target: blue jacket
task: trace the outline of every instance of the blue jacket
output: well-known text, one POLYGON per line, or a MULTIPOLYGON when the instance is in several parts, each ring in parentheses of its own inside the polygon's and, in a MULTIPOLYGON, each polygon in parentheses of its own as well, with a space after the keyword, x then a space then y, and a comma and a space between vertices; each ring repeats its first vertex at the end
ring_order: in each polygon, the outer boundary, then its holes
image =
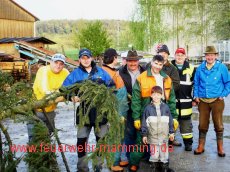
MULTIPOLYGON (((108 87, 110 87, 115 86, 115 85, 112 79, 108 73, 106 71, 99 67, 93 62, 92 61, 91 67, 92 65, 92 69, 90 73, 87 72, 84 67, 80 65, 80 66, 70 73, 65 80, 63 84, 63 86, 69 86, 76 83, 80 83, 85 80, 91 80, 98 83, 99 84, 104 84, 108 87)), ((96 108, 94 107, 92 108, 91 108, 88 115, 89 115, 89 124, 84 124, 87 125, 95 125, 96 116, 97 116, 96 108)), ((79 124, 79 108, 77 108, 76 124, 79 124)), ((107 123, 107 118, 106 120, 105 116, 99 124, 100 125, 102 125, 107 123)), ((85 102, 81 102, 83 106, 88 106, 85 102)), ((86 113, 87 108, 83 110, 83 113, 86 113)))
POLYGON ((112 79, 108 73, 100 67, 96 66, 96 65, 93 61, 92 63, 92 69, 90 73, 87 72, 83 66, 81 66, 81 65, 69 74, 63 83, 63 86, 69 86, 76 83, 80 83, 85 80, 91 80, 100 84, 104 84, 109 87, 114 86, 114 83, 112 79))
POLYGON ((227 67, 218 60, 217 59, 213 67, 209 70, 207 69, 206 65, 206 61, 202 62, 202 63, 197 69, 195 74, 194 83, 194 97, 197 98, 210 98, 227 97, 230 92, 230 76, 227 67))

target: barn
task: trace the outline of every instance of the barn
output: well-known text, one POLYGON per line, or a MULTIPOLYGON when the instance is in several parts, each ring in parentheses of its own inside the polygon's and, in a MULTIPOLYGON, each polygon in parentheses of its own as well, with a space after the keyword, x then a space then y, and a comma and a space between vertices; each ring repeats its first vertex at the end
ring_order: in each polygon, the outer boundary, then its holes
MULTIPOLYGON (((53 54, 57 52, 53 52, 46 49, 47 45, 56 44, 55 42, 44 37, 40 37, 36 36, 35 27, 36 29, 36 23, 39 19, 21 6, 13 0, 0 0, 0 5, 1 3, 0 10, 0 69, 9 72, 11 68, 15 69, 15 64, 22 64, 17 61, 23 61, 28 70, 33 69, 35 64, 39 61, 42 61, 48 63, 53 54), (7 63, 7 57, 11 57, 7 63)), ((77 67, 78 63, 71 59, 67 58, 67 66, 72 68, 77 67)), ((22 67, 17 67, 17 72, 14 71, 14 73, 20 73, 25 71, 25 65, 22 67)), ((25 78, 29 80, 31 71, 26 71, 29 75, 25 78)))
POLYGON ((0 10, 0 40, 1 38, 10 37, 32 37, 36 36, 35 33, 35 22, 39 20, 39 19, 28 11, 12 0, 0 0, 0 5, 1 3, 0 10))

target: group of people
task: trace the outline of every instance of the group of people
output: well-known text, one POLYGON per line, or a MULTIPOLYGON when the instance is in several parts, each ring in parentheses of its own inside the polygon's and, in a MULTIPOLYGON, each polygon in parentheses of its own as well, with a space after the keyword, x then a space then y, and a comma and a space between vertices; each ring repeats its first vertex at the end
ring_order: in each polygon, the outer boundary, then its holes
MULTIPOLYGON (((67 86, 87 80, 91 80, 97 83, 116 88, 117 100, 128 103, 121 104, 123 111, 118 110, 120 117, 125 122, 124 140, 120 141, 127 146, 134 145, 134 150, 126 153, 120 152, 116 152, 114 164, 111 168, 112 171, 123 171, 123 167, 128 166, 130 171, 138 171, 140 160, 143 158, 150 162, 154 171, 169 171, 169 153, 168 149, 170 145, 181 146, 182 144, 175 139, 175 133, 178 125, 186 151, 192 151, 193 136, 192 113, 192 106, 197 104, 199 112, 199 145, 194 151, 195 155, 202 154, 205 150, 205 140, 209 125, 210 112, 212 115, 217 141, 217 152, 220 157, 226 156, 223 149, 223 134, 224 128, 222 119, 224 107, 224 97, 228 96, 230 92, 230 76, 227 67, 217 59, 218 53, 213 46, 206 46, 205 59, 200 66, 196 69, 187 61, 185 49, 179 47, 175 52, 175 60, 170 62, 168 58, 170 54, 167 45, 160 45, 157 49, 157 54, 153 56, 151 62, 144 67, 139 64, 140 57, 135 50, 129 50, 125 56, 122 65, 118 70, 114 67, 118 64, 118 55, 115 49, 111 48, 105 50, 102 67, 97 66, 93 59, 91 51, 85 48, 79 51, 79 59, 80 65, 70 73, 64 68, 65 60, 65 56, 61 54, 56 54, 52 57, 50 65, 42 67, 38 70, 33 87, 37 99, 41 99, 46 95, 56 91, 62 86, 67 86), (139 150, 143 145, 147 145, 148 149, 144 152, 139 150), (165 151, 162 151, 162 146, 166 147, 165 151), (154 150, 150 149, 154 144, 154 150)), ((77 146, 82 145, 83 149, 88 140, 92 128, 95 127, 95 122, 97 114, 95 106, 89 111, 89 123, 84 125, 82 128, 77 128, 77 146)), ((58 98, 53 105, 37 111, 37 116, 46 123, 51 133, 50 124, 44 116, 44 109, 48 116, 54 127, 55 108, 58 101, 63 101, 63 98, 58 98)), ((78 157, 77 170, 80 172, 89 172, 86 151, 78 152, 78 157)), ((99 124, 100 130, 95 132, 96 141, 105 136, 110 126, 106 118, 103 118, 99 124)), ((98 157, 99 162, 94 171, 101 171, 103 160, 98 157)), ((83 103, 78 96, 73 96, 70 101, 83 103)), ((29 137, 31 140, 32 134, 30 125, 29 137)), ((79 118, 77 114, 76 123, 79 124, 79 118)))

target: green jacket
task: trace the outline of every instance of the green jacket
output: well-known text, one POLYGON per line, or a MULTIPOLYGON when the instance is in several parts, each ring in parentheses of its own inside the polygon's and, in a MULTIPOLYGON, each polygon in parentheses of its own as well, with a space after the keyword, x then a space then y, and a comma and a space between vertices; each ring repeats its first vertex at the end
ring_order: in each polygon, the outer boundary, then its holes
MULTIPOLYGON (((151 100, 151 90, 153 86, 156 86, 155 79, 151 72, 151 68, 149 68, 144 72, 138 76, 136 82, 133 87, 132 96, 132 102, 131 106, 132 110, 132 116, 134 120, 138 120, 141 119, 144 109, 150 102, 151 100), (142 88, 143 90, 140 89, 142 88)), ((174 91, 172 81, 168 75, 167 75, 162 71, 160 71, 160 74, 163 78, 165 95, 169 94, 168 95, 168 99, 166 96, 166 102, 168 105, 173 118, 178 120, 178 115, 176 111, 176 100, 174 91)))

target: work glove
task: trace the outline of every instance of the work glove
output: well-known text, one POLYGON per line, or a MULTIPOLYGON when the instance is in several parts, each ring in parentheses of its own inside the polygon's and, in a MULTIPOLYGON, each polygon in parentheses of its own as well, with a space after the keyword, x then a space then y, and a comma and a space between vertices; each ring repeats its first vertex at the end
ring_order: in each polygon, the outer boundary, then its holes
POLYGON ((174 131, 176 131, 178 129, 179 123, 176 119, 173 119, 173 123, 174 131))
POLYGON ((124 118, 126 117, 121 116, 120 119, 120 123, 123 124, 124 124, 126 119, 124 118))
POLYGON ((139 120, 135 120, 134 123, 134 127, 138 130, 140 130, 141 126, 141 121, 139 120))

